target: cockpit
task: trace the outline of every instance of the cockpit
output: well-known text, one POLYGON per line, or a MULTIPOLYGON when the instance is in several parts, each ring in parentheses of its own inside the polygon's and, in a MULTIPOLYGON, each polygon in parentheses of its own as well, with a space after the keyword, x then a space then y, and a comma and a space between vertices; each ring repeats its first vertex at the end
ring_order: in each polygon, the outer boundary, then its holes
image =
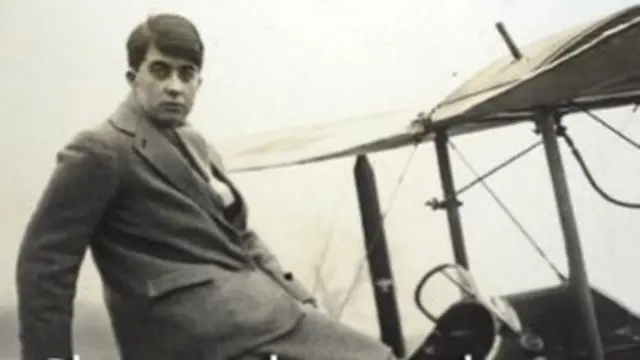
MULTIPOLYGON (((518 360, 587 359, 586 341, 579 330, 581 317, 574 304, 569 283, 516 295, 494 296, 481 291, 470 273, 458 264, 443 264, 435 267, 424 275, 416 287, 414 295, 415 304, 422 313, 435 324, 434 328, 409 359, 416 360, 518 360), (452 283, 461 295, 441 311, 429 299, 429 284, 444 280, 452 283)), ((633 348, 640 349, 640 320, 625 308, 600 292, 592 290, 603 345, 607 359, 627 359, 633 348)))

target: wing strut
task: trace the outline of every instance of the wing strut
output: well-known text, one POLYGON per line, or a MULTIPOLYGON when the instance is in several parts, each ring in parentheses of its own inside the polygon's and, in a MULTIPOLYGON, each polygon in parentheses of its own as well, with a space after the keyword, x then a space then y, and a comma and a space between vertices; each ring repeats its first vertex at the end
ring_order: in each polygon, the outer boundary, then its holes
POLYGON ((448 136, 445 130, 438 130, 435 137, 435 145, 441 180, 444 197, 443 206, 446 210, 448 219, 450 234, 454 255, 455 262, 469 271, 469 263, 464 241, 464 236, 461 223, 459 208, 461 204, 457 198, 452 172, 448 146, 448 136))
POLYGON ((604 353, 598 328, 598 324, 582 251, 566 176, 558 143, 556 130, 560 117, 553 113, 543 112, 537 116, 537 125, 542 135, 544 147, 561 225, 564 236, 569 269, 569 287, 582 319, 584 323, 576 325, 575 329, 581 329, 586 337, 585 340, 590 358, 596 360, 604 360, 604 353))

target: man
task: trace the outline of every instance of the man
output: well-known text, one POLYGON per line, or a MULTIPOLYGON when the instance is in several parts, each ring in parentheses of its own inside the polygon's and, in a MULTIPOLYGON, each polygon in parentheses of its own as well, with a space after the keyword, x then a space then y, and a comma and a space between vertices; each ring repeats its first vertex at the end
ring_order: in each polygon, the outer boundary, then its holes
POLYGON ((90 249, 103 281, 105 298, 122 360, 211 359, 246 358, 274 354, 286 359, 387 359, 391 357, 389 349, 376 341, 328 319, 310 307, 312 297, 299 282, 283 269, 258 236, 247 227, 247 208, 242 196, 225 175, 220 157, 210 145, 185 122, 201 82, 204 47, 197 29, 181 15, 161 14, 150 18, 132 31, 127 43, 129 69, 126 78, 131 88, 130 94, 108 121, 78 134, 58 155, 56 168, 26 229, 17 264, 17 278, 22 356, 24 360, 71 359, 73 355, 71 329, 76 281, 86 249, 90 249))

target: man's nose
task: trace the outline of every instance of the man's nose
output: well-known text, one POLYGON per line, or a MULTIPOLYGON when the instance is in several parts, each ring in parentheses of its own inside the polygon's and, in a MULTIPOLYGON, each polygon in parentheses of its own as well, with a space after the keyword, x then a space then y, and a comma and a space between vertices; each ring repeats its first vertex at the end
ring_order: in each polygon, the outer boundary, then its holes
POLYGON ((168 95, 172 97, 177 97, 181 95, 184 91, 184 87, 185 85, 177 75, 173 74, 170 78, 167 79, 166 86, 165 88, 168 95))

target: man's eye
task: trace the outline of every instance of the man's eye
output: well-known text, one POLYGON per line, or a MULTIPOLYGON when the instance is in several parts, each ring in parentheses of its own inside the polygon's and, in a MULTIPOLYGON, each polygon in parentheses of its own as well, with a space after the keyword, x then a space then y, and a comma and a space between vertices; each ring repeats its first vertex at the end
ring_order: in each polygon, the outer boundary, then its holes
POLYGON ((195 76, 195 70, 191 68, 181 68, 179 74, 180 77, 182 81, 187 82, 191 81, 195 76))
POLYGON ((150 67, 150 71, 155 77, 160 78, 165 78, 169 76, 171 72, 171 69, 167 66, 166 66, 159 64, 155 64, 150 67))

